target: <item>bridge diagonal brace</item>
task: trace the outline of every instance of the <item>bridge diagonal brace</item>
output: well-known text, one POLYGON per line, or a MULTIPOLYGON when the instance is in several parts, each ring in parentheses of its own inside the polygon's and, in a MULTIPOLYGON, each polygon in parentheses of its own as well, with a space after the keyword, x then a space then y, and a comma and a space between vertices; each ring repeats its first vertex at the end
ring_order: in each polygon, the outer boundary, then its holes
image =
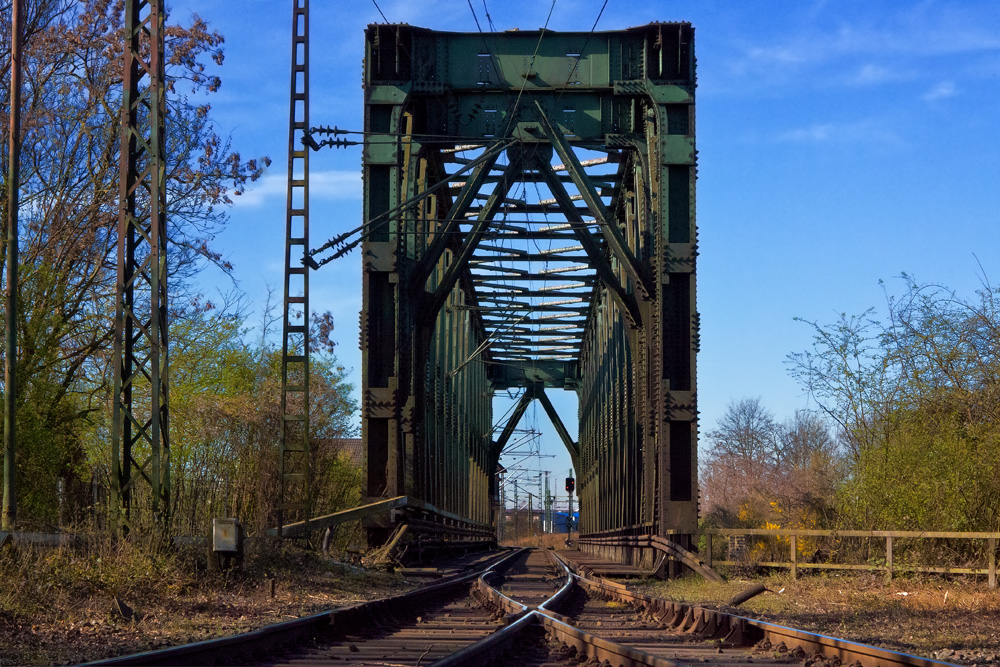
POLYGON ((618 302, 632 327, 639 329, 642 325, 642 318, 634 295, 627 292, 615 274, 608 260, 595 240, 587 229, 582 217, 573 210, 573 204, 569 194, 549 165, 540 162, 537 166, 548 187, 562 209, 562 213, 571 221, 573 230, 601 280, 608 288, 613 298, 618 302))
POLYGON ((498 461, 503 450, 528 407, 535 397, 535 385, 531 384, 526 389, 516 406, 499 438, 492 446, 491 457, 492 461, 498 461))
POLYGON ((428 305, 421 316, 432 323, 457 282, 462 271, 466 269, 470 258, 489 227, 492 220, 503 203, 517 176, 522 170, 522 160, 516 159, 511 161, 479 215, 473 227, 466 236, 459 250, 444 276, 429 299, 428 305))
POLYGON ((544 385, 537 385, 536 392, 536 397, 541 403, 557 432, 570 454, 575 468, 579 455, 579 445, 570 437, 569 433, 548 397, 544 389, 544 385))
POLYGON ((536 102, 542 129, 566 168, 571 178, 591 212, 595 216, 612 252, 638 287, 647 298, 655 295, 655 287, 648 274, 639 263, 627 244, 610 213, 594 188, 582 165, 563 135, 554 128, 540 104, 536 102))
POLYGON ((458 228, 470 206, 475 202, 475 198, 503 150, 495 149, 483 156, 484 160, 476 168, 465 184, 452 206, 440 229, 416 267, 412 276, 412 290, 423 290, 426 282, 446 249, 451 236, 458 228))

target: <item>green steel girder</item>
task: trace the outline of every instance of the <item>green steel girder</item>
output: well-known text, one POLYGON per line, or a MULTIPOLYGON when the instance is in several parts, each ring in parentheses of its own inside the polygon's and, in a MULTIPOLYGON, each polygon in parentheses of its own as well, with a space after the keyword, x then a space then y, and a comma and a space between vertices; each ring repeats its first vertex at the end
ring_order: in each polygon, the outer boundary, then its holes
MULTIPOLYGON (((493 442, 492 397, 496 390, 525 388, 525 395, 499 441, 500 449, 530 401, 539 399, 574 458, 585 534, 635 530, 692 534, 697 521, 695 358, 698 342, 694 271, 696 262, 693 28, 676 22, 600 33, 515 32, 490 35, 436 32, 404 25, 374 25, 366 31, 363 271, 363 435, 365 439, 365 495, 370 499, 407 495, 474 521, 489 521, 499 447, 493 442), (580 438, 574 443, 545 394, 544 387, 576 390, 580 399, 580 438)), ((369 524, 369 540, 385 538, 388 525, 369 524)))
POLYGON ((476 284, 487 285, 501 278, 506 282, 531 281, 564 281, 569 279, 578 280, 585 283, 593 283, 596 279, 591 276, 566 276, 565 273, 547 274, 537 272, 533 273, 525 272, 520 274, 511 276, 497 276, 493 275, 480 277, 480 274, 475 274, 473 279, 476 284))
POLYGON ((504 178, 491 194, 486 206, 480 211, 476 224, 463 238, 461 244, 440 282, 434 289, 421 316, 432 321, 436 318, 439 311, 457 282, 460 274, 467 271, 467 262, 483 237, 501 205, 503 198, 513 185, 513 180, 521 169, 521 163, 515 159, 507 167, 504 178))
MULTIPOLYGON (((613 217, 605 207, 599 195, 595 191, 581 164, 564 137, 553 126, 545 114, 542 106, 536 101, 543 130, 557 153, 563 160, 574 183, 587 203, 587 207, 598 223, 599 229, 615 256, 634 282, 635 286, 648 296, 653 294, 652 281, 644 267, 640 266, 621 234, 620 230, 614 222, 613 217)), ((566 197, 565 190, 559 181, 560 194, 556 197, 566 197)), ((574 220, 570 222, 583 222, 583 220, 574 220)))
POLYGON ((545 361, 519 362, 515 361, 509 362, 491 369, 491 377, 494 388, 498 391, 519 387, 524 387, 531 383, 543 383, 545 387, 563 389, 575 389, 577 376, 576 361, 563 361, 551 360, 545 361))
POLYGON ((485 234, 483 238, 489 240, 508 240, 512 239, 527 240, 571 240, 575 238, 575 235, 571 233, 545 232, 524 229, 516 232, 510 231, 502 231, 495 233, 485 234))
MULTIPOLYGON (((573 211, 565 214, 570 220, 577 237, 586 252, 591 263, 602 282, 608 289, 617 303, 622 307, 632 326, 639 328, 642 324, 642 317, 635 299, 634 295, 628 292, 625 286, 616 274, 609 260, 593 237, 582 225, 583 221, 571 207, 566 206, 565 209, 573 211)), ((566 202, 569 196, 561 182, 550 177, 546 180, 550 189, 557 200, 566 202)))
MULTIPOLYGON (((499 296, 492 296, 491 292, 480 293, 480 301, 489 300, 502 300, 509 303, 511 293, 520 297, 572 297, 581 298, 589 294, 579 291, 581 287, 586 288, 586 283, 579 286, 575 287, 576 291, 552 290, 554 289, 542 290, 532 290, 522 287, 513 286, 508 288, 509 291, 499 296)), ((499 286, 497 284, 482 283, 477 281, 476 284, 478 288, 499 286)), ((531 308, 537 311, 537 306, 531 308)))
POLYGON ((579 142, 606 146, 621 135, 644 135, 644 118, 634 101, 636 97, 649 97, 659 104, 693 104, 694 91, 691 29, 683 24, 658 24, 624 31, 589 33, 547 33, 539 43, 537 30, 491 36, 490 53, 485 53, 481 34, 444 33, 403 26, 371 26, 368 31, 371 57, 366 65, 366 83, 379 85, 369 89, 369 104, 389 104, 413 95, 425 108, 429 133, 478 140, 495 137, 508 128, 518 137, 517 124, 524 122, 519 114, 527 105, 510 108, 510 96, 520 94, 529 99, 539 97, 547 115, 564 128, 565 133, 579 142))
POLYGON ((491 444, 490 457, 498 462, 501 454, 525 412, 535 397, 535 383, 530 383, 521 396, 518 402, 515 406, 497 441, 491 444))
POLYGON ((450 237, 458 228, 458 224, 464 217, 483 183, 485 177, 496 162, 500 155, 499 151, 492 152, 488 151, 485 155, 484 160, 473 172, 462 188, 442 225, 442 232, 437 234, 416 268, 412 280, 412 285, 414 289, 422 290, 428 278, 434 269, 448 245, 450 237))
POLYGON ((571 456, 574 466, 577 467, 579 462, 579 445, 570 437, 569 433, 544 390, 544 385, 540 384, 536 386, 536 397, 543 406, 546 413, 549 417, 561 440, 571 456))

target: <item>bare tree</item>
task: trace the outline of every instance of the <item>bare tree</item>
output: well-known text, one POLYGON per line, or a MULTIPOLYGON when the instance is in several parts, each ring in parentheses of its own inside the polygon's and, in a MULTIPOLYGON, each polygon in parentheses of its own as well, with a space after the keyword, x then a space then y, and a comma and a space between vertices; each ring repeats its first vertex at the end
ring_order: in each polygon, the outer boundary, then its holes
MULTIPOLYGON (((41 0, 28 3, 28 30, 24 44, 23 144, 21 174, 20 305, 18 320, 19 352, 19 476, 24 482, 22 501, 24 516, 51 517, 56 476, 71 482, 81 476, 84 432, 102 420, 108 403, 110 337, 113 325, 117 238, 119 127, 122 98, 123 24, 122 3, 111 0, 41 0)), ((187 26, 168 24, 166 34, 168 128, 167 145, 168 230, 171 261, 171 290, 174 298, 183 293, 186 281, 204 260, 226 266, 209 242, 228 220, 224 205, 249 181, 259 176, 266 161, 244 160, 215 129, 204 95, 217 89, 220 81, 205 68, 222 62, 222 38, 197 17, 187 26)), ((10 2, 0 4, 0 71, 9 67, 10 2)), ((7 109, 0 109, 0 138, 7 143, 7 109)), ((0 201, 0 209, 7 207, 5 195, 0 201)))
POLYGON ((715 428, 707 433, 709 448, 701 467, 704 515, 717 523, 733 525, 760 525, 766 521, 782 525, 811 525, 830 522, 836 487, 842 476, 838 444, 830 434, 828 423, 819 415, 808 411, 797 411, 793 418, 779 424, 758 398, 747 398, 731 404, 715 428))
POLYGON ((831 434, 828 422, 816 412, 798 409, 793 417, 781 426, 781 444, 780 459, 773 491, 779 509, 786 519, 803 524, 829 524, 833 519, 837 488, 845 473, 844 463, 839 444, 831 434))
POLYGON ((706 513, 721 513, 732 518, 739 515, 741 506, 765 503, 779 459, 781 444, 779 427, 774 418, 757 397, 744 399, 730 404, 715 428, 706 434, 709 448, 701 470, 703 509, 706 513))

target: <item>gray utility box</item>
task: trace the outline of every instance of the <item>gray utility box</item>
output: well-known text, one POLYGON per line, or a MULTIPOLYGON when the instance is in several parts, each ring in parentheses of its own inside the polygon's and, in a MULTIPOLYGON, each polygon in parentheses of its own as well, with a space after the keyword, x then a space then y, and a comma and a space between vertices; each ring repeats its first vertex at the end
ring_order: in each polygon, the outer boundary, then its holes
POLYGON ((212 550, 216 556, 219 569, 226 569, 234 565, 241 567, 243 558, 243 529, 239 521, 233 518, 214 518, 213 522, 212 539, 212 550))

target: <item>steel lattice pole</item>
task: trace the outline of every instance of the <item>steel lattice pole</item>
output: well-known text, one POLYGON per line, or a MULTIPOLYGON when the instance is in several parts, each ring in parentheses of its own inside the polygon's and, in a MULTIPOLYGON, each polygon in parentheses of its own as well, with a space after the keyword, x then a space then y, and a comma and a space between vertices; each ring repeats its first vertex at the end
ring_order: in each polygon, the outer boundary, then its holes
POLYGON ((167 264, 166 247, 164 13, 164 0, 128 0, 125 4, 126 43, 123 80, 118 239, 118 273, 115 333, 112 482, 119 509, 113 518, 123 532, 128 532, 134 487, 139 479, 148 479, 151 489, 151 509, 157 522, 166 527, 170 510, 170 465, 168 429, 167 264), (149 395, 148 405, 137 399, 149 395))
POLYGON ((311 508, 310 482, 309 401, 309 270, 302 260, 309 249, 309 148, 302 142, 309 129, 309 0, 293 0, 292 53, 290 89, 288 175, 285 238, 283 308, 283 335, 281 381, 281 420, 279 436, 279 497, 277 507, 279 535, 288 518, 309 522, 311 508))

